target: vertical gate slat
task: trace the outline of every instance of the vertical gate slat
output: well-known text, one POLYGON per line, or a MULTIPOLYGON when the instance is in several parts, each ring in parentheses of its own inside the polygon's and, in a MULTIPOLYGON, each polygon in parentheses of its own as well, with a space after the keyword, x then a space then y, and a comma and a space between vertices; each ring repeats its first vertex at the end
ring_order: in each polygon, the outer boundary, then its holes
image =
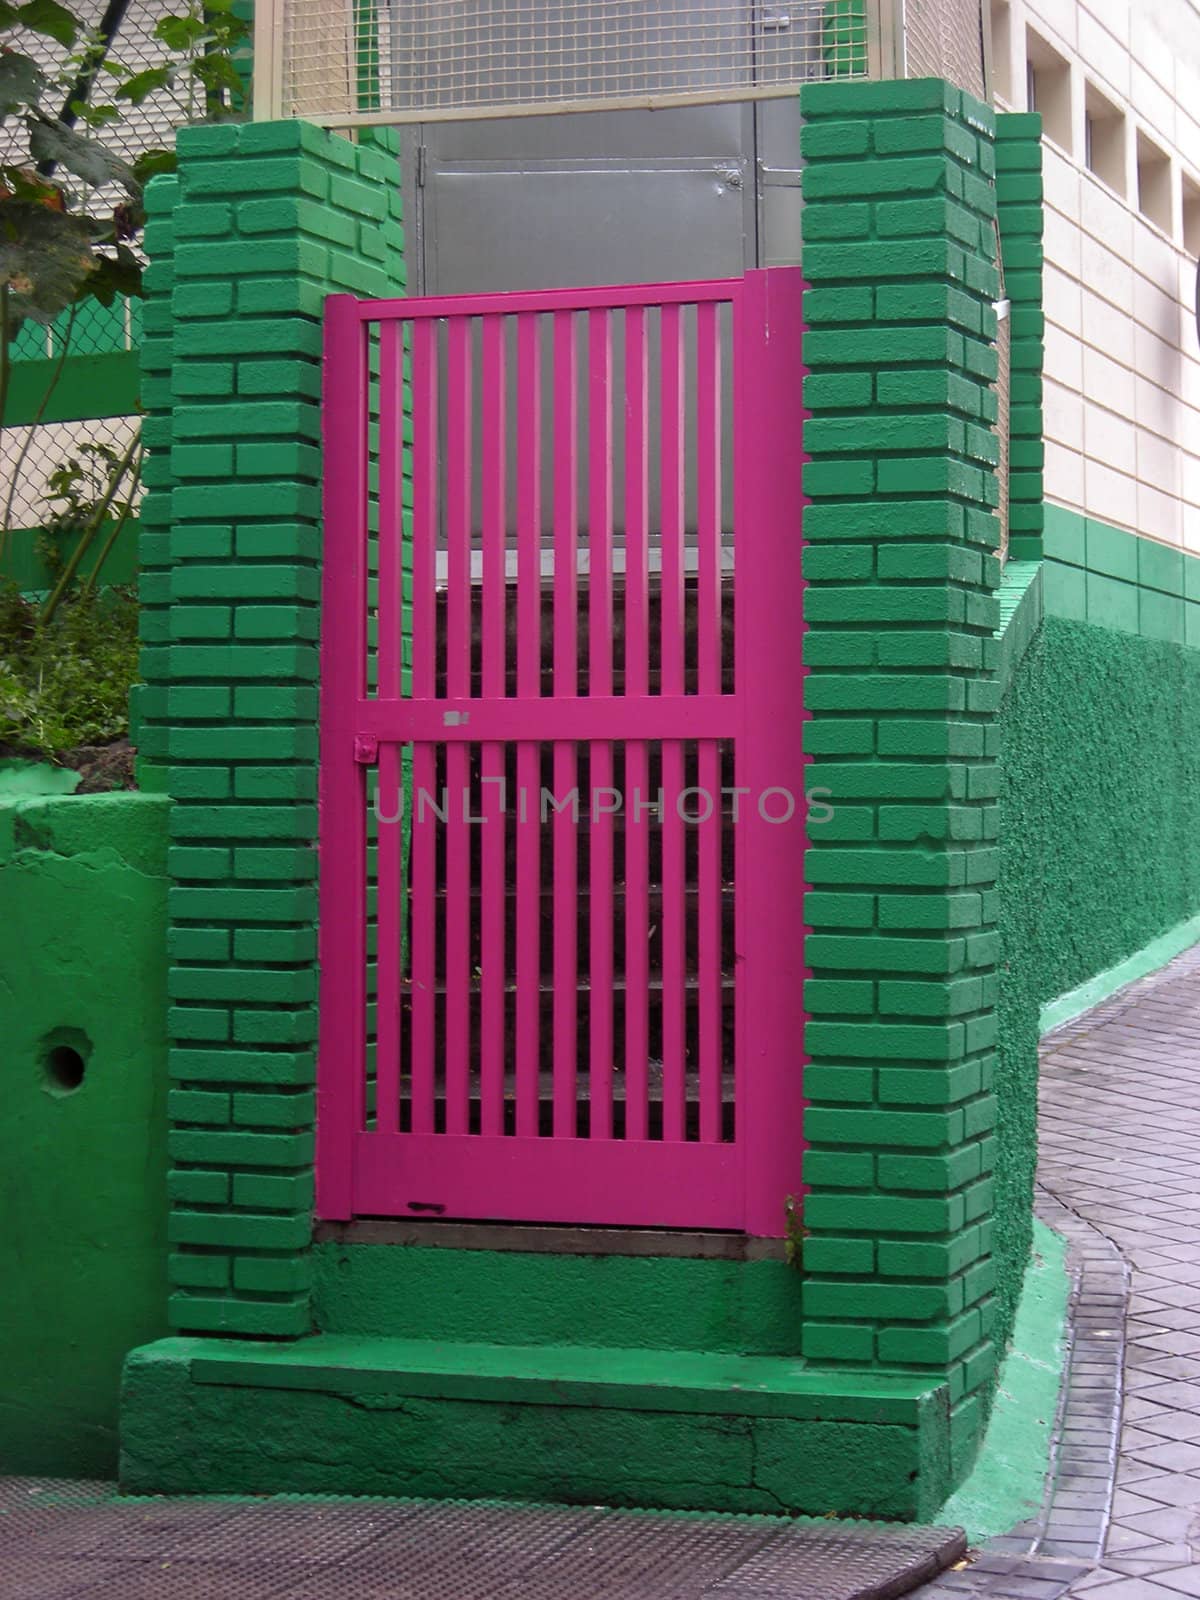
MULTIPOLYGON (((516 1133, 531 1138, 539 1133, 541 909, 540 747, 527 739, 518 743, 516 814, 516 940, 515 1051, 516 1133)), ((522 700, 534 700, 541 694, 541 320, 536 314, 521 314, 517 321, 517 534, 518 556, 517 639, 517 693, 522 700)))
MULTIPOLYGON (((612 574, 613 512, 612 340, 610 311, 601 309, 589 315, 589 511, 588 534, 589 576, 589 694, 608 697, 612 692, 613 579, 612 574)), ((613 755, 611 742, 595 742, 590 748, 590 837, 589 1124, 591 1138, 613 1137, 613 825, 611 813, 600 802, 603 792, 613 785, 613 755)))
POLYGON ((364 1126, 366 1036, 366 821, 362 767, 354 759, 354 704, 364 691, 366 654, 367 400, 366 331, 353 298, 338 295, 328 301, 323 345, 326 379, 322 435, 328 464, 323 492, 327 559, 324 565, 321 670, 322 763, 320 768, 322 893, 320 956, 325 984, 321 1006, 317 1173, 318 1197, 323 1216, 343 1220, 353 1215, 354 1139, 364 1126))
MULTIPOLYGON (((577 880, 577 818, 564 800, 576 788, 577 760, 574 744, 556 740, 553 753, 553 779, 556 808, 553 820, 553 1136, 573 1137, 577 1130, 578 889, 577 880)), ((577 371, 574 314, 561 311, 554 316, 554 479, 553 684, 555 696, 576 695, 578 683, 577 371)))
MULTIPOLYGON (((413 747, 413 808, 411 822, 411 909, 410 914, 411 1032, 410 1036, 411 1126, 415 1133, 431 1133, 434 1128, 435 1078, 436 884, 436 821, 427 808, 427 799, 435 798, 436 766, 434 746, 420 741, 413 747)), ((414 698, 432 699, 436 692, 437 640, 436 595, 436 555, 438 520, 438 409, 437 324, 422 320, 412 326, 413 595, 412 600, 413 663, 412 680, 414 698)))
POLYGON ((736 1113, 746 1179, 746 1230, 768 1236, 784 1232, 784 1198, 802 1194, 803 1055, 798 1045, 804 1025, 804 758, 799 732, 804 670, 802 655, 802 455, 795 442, 803 438, 801 281, 798 268, 748 273, 735 299, 736 356, 735 515, 740 546, 736 580, 738 615, 755 623, 736 628, 737 682, 744 711, 737 782, 750 790, 738 834, 739 1064, 736 1113), (772 791, 771 814, 780 817, 781 797, 791 796, 792 818, 784 826, 768 822, 764 800, 772 791))
MULTIPOLYGON (((638 801, 646 802, 649 779, 646 742, 643 737, 632 737, 625 742, 625 1138, 644 1140, 648 1129, 648 840, 645 813, 639 811, 638 801)), ((624 692, 629 698, 646 697, 649 679, 648 535, 648 359, 645 309, 638 307, 626 311, 625 376, 625 486, 626 552, 624 692)))
MULTIPOLYGON (((686 987, 684 835, 678 804, 685 786, 683 748, 677 739, 662 742, 663 809, 661 819, 661 1004, 663 1043, 663 1138, 676 1141, 686 1135, 686 987)), ((684 520, 685 466, 683 349, 681 307, 664 305, 661 315, 661 527, 660 646, 661 694, 676 697, 684 693, 684 520)))
MULTIPOLYGON (((445 828, 445 1009, 444 1013, 446 1129, 451 1135, 469 1131, 471 1018, 471 860, 470 745, 453 740, 446 747, 448 813, 445 828)), ((446 699, 451 702, 471 695, 471 599, 472 439, 472 321, 463 316, 448 319, 446 440, 447 616, 446 699)))
MULTIPOLYGON (((480 833, 480 936, 481 1000, 480 1015, 481 1133, 502 1135, 504 1114, 506 941, 505 936, 505 824, 504 809, 505 751, 501 743, 487 742, 481 751, 483 786, 480 833)), ((506 392, 505 325, 501 317, 486 317, 483 323, 481 414, 486 421, 482 443, 482 695, 493 699, 506 693, 506 455, 508 438, 506 392)))
MULTIPOLYGON (((722 603, 721 352, 718 307, 712 303, 700 305, 697 312, 697 675, 700 694, 719 694, 722 689, 722 603)), ((702 741, 699 750, 698 782, 712 809, 700 824, 697 854, 698 898, 698 939, 699 1131, 702 1142, 718 1142, 722 1134, 724 1027, 722 980, 722 932, 723 912, 721 754, 716 741, 702 741)))
MULTIPOLYGON (((376 1128, 391 1132, 399 1128, 399 1076, 401 1041, 401 950, 402 872, 399 745, 387 743, 380 752, 378 777, 377 898, 376 1128)), ((402 433, 402 368, 399 325, 393 321, 381 323, 379 332, 378 559, 377 642, 378 695, 382 698, 398 698, 401 686, 402 522, 401 495, 402 433)))

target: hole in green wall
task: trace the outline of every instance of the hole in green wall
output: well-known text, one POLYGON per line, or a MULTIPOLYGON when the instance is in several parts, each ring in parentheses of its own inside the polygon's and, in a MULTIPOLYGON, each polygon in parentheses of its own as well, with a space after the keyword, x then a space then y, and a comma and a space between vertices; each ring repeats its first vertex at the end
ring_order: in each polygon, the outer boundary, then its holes
POLYGON ((64 1027, 44 1036, 39 1047, 39 1059, 46 1091, 56 1097, 64 1097, 77 1091, 83 1083, 92 1049, 92 1042, 82 1030, 64 1027))

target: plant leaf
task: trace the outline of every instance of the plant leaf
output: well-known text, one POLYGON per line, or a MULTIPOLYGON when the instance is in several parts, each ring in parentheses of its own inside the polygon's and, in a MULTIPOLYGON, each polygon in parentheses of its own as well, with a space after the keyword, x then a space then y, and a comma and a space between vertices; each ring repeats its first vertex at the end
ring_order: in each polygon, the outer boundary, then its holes
POLYGON ((177 169, 177 156, 174 151, 163 149, 150 149, 138 156, 133 165, 135 177, 144 186, 155 176, 162 174, 173 174, 177 169))
POLYGON ((79 23, 73 14, 56 0, 29 0, 17 9, 17 18, 21 24, 32 31, 51 37, 61 44, 69 48, 74 45, 79 32, 79 23))
POLYGON ((134 105, 140 105, 152 94, 168 86, 176 74, 176 69, 170 65, 164 65, 159 67, 147 69, 131 76, 116 90, 118 98, 129 99, 134 105))
POLYGON ((142 265, 127 247, 118 244, 115 256, 97 252, 95 256, 96 270, 81 284, 78 299, 94 298, 102 305, 110 307, 118 296, 142 298, 142 265))
POLYGON ((168 15, 159 19, 154 30, 155 36, 167 45, 173 51, 186 52, 196 47, 207 32, 207 25, 203 18, 177 15, 168 15))
POLYGON ((82 285, 96 269, 88 220, 26 200, 11 199, 0 202, 0 282, 8 284, 12 311, 16 318, 29 316, 40 322, 49 322, 77 298, 82 285))
POLYGON ((31 153, 38 162, 49 160, 59 163, 89 186, 97 187, 116 182, 132 194, 140 194, 140 186, 130 165, 101 143, 63 124, 46 119, 32 117, 29 121, 31 153))
POLYGON ((0 115, 6 116, 23 107, 35 107, 46 88, 46 78, 40 67, 28 56, 14 50, 4 50, 0 55, 0 115))

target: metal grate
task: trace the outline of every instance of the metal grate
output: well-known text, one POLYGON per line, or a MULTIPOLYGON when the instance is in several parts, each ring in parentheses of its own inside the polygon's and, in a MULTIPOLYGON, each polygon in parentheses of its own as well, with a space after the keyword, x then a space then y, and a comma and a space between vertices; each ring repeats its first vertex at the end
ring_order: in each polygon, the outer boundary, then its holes
POLYGON ((910 78, 941 77, 981 99, 985 98, 984 19, 981 0, 904 0, 904 45, 905 75, 910 78))
POLYGON ((966 1539, 956 1529, 726 1515, 680 1515, 581 1507, 470 1502, 278 1497, 247 1502, 228 1499, 119 1498, 111 1485, 0 1478, 0 1595, 6 1600, 236 1600, 575 1600, 588 1594, 613 1600, 879 1600, 914 1588, 962 1556, 966 1539))
POLYGON ((424 121, 746 99, 787 94, 811 78, 869 75, 870 56, 867 0, 772 0, 736 4, 725 0, 501 0, 369 0, 277 0, 259 7, 256 98, 260 114, 292 115, 343 127, 358 122, 424 121))

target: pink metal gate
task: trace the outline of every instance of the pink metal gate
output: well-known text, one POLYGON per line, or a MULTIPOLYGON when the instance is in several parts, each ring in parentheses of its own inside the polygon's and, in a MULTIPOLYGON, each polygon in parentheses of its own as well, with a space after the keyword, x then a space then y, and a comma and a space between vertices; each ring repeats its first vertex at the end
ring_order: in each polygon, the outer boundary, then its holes
POLYGON ((804 782, 801 750, 801 284, 796 269, 768 269, 731 281, 431 300, 329 300, 326 317, 318 1209, 325 1218, 396 1215, 739 1230, 778 1237, 801 1181, 804 782), (724 476, 732 425, 732 527, 724 476))

